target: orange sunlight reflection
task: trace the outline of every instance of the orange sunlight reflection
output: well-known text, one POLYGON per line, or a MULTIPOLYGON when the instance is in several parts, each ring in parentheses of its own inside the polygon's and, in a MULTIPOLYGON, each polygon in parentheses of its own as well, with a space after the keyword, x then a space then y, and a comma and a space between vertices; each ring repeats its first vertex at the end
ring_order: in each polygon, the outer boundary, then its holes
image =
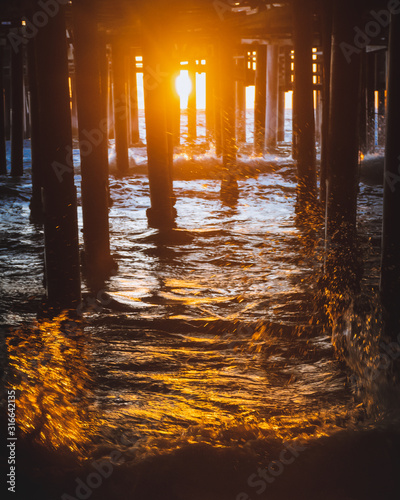
POLYGON ((11 369, 12 385, 16 390, 18 403, 17 424, 24 436, 32 442, 37 442, 51 449, 68 449, 79 454, 83 452, 94 428, 94 420, 88 409, 87 401, 89 377, 87 357, 85 351, 85 340, 76 323, 71 324, 64 313, 51 320, 41 320, 33 327, 24 327, 6 340, 11 369), (71 334, 74 328, 76 334, 71 334))

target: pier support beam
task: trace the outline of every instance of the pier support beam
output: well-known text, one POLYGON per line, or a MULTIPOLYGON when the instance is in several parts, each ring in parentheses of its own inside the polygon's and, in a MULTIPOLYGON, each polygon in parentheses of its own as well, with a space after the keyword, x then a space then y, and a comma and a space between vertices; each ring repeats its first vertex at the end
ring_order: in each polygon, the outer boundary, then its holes
POLYGON ((144 87, 147 149, 151 207, 147 212, 149 226, 164 230, 170 229, 174 226, 175 212, 173 205, 172 181, 170 175, 170 165, 167 135, 167 96, 166 87, 169 83, 168 75, 170 74, 164 62, 170 58, 165 49, 166 29, 164 15, 164 8, 158 0, 154 4, 142 4, 144 77, 144 87), (156 68, 159 73, 155 73, 156 68))
POLYGON ((295 72, 294 79, 295 111, 294 115, 296 122, 295 129, 297 136, 297 166, 298 176, 297 199, 297 214, 307 216, 310 208, 316 204, 316 164, 313 86, 312 51, 313 39, 313 2, 309 0, 302 2, 296 0, 293 4, 294 16, 294 28, 295 72))
POLYGON ((354 32, 353 27, 358 25, 359 21, 360 4, 356 2, 350 7, 346 0, 337 0, 334 6, 333 23, 331 77, 329 155, 327 231, 328 238, 327 245, 328 250, 326 271, 332 282, 343 290, 350 289, 358 289, 358 272, 356 250, 356 217, 358 182, 358 132, 359 100, 361 57, 359 53, 352 53, 351 57, 342 48, 345 43, 349 48, 354 38, 354 32), (342 15, 346 10, 346 16, 342 15))
POLYGON ((171 46, 168 54, 169 58, 166 62, 168 73, 164 82, 161 83, 164 87, 166 107, 167 142, 168 152, 168 163, 170 183, 171 197, 172 205, 175 205, 176 199, 173 195, 173 162, 175 145, 180 142, 179 128, 180 124, 180 98, 177 92, 175 84, 177 76, 176 66, 177 67, 176 62, 172 56, 172 48, 171 46))
POLYGON ((390 27, 389 52, 389 64, 387 106, 386 139, 383 223, 381 281, 380 286, 382 299, 384 326, 384 332, 388 338, 396 338, 400 331, 400 235, 399 228, 400 206, 400 178, 399 174, 400 156, 400 149, 398 133, 400 129, 400 21, 399 15, 392 15, 390 27))
POLYGON ((295 85, 293 85, 292 100, 292 156, 293 160, 297 160, 298 154, 298 134, 297 113, 297 99, 296 101, 297 95, 295 85))
POLYGON ((221 55, 220 54, 220 48, 216 45, 214 47, 213 68, 212 72, 213 78, 214 105, 215 147, 216 156, 220 157, 222 154, 222 137, 223 133, 222 110, 223 112, 222 94, 223 90, 222 89, 222 69, 219 63, 221 55))
POLYGON ((278 107, 278 118, 277 141, 279 142, 284 142, 285 140, 285 91, 283 90, 279 90, 278 107))
POLYGON ((254 125, 254 148, 256 154, 263 154, 265 145, 266 106, 267 76, 267 49, 265 45, 261 45, 257 47, 256 62, 255 93, 254 125))
POLYGON ((93 1, 88 0, 73 4, 74 53, 76 72, 77 102, 82 182, 82 202, 85 270, 91 283, 94 277, 101 283, 104 278, 108 276, 112 266, 112 262, 110 254, 108 209, 108 164, 107 135, 107 117, 104 113, 106 107, 101 85, 99 52, 102 45, 100 45, 93 1))
POLYGON ((4 80, 3 76, 4 66, 4 48, 0 45, 0 175, 7 175, 6 149, 5 112, 5 101, 4 80))
POLYGON ((72 130, 73 140, 79 141, 78 120, 77 103, 76 80, 76 76, 75 71, 70 72, 71 90, 71 110, 72 130))
POLYGON ((243 56, 237 59, 236 70, 237 81, 236 82, 236 135, 238 143, 246 143, 246 74, 246 59, 244 54, 243 56))
POLYGON ((129 106, 130 140, 130 144, 133 145, 137 144, 140 140, 139 131, 139 121, 138 102, 137 79, 135 52, 133 50, 129 56, 129 66, 130 70, 129 77, 129 106))
POLYGON ((206 63, 206 127, 207 139, 210 141, 214 139, 215 133, 215 78, 214 57, 211 53, 211 48, 210 53, 207 58, 206 63))
POLYGON ((31 139, 31 165, 32 187, 32 194, 30 204, 30 219, 32 223, 43 224, 42 190, 43 184, 43 172, 41 142, 40 116, 38 88, 37 81, 38 82, 36 48, 36 41, 34 37, 28 43, 27 50, 28 75, 30 94, 31 139))
POLYGON ((385 144, 385 126, 386 106, 385 89, 380 89, 378 92, 378 117, 377 115, 378 121, 378 146, 383 147, 385 144))
POLYGON ((172 124, 171 129, 172 132, 173 146, 177 148, 180 144, 180 140, 181 132, 180 130, 181 118, 180 97, 176 88, 176 81, 180 74, 180 64, 179 60, 175 60, 174 67, 172 72, 171 87, 171 95, 170 108, 172 124))
POLYGON ((221 69, 218 65, 219 50, 217 44, 210 47, 210 52, 207 60, 206 71, 206 115, 207 137, 209 141, 213 141, 215 145, 215 154, 219 157, 222 153, 222 143, 221 114, 221 87, 220 83, 221 73, 221 69))
POLYGON ((377 138, 378 146, 385 146, 385 126, 386 104, 385 92, 386 90, 386 71, 387 63, 386 56, 386 52, 387 51, 384 50, 376 52, 375 57, 376 66, 375 71, 375 78, 376 82, 375 86, 378 93, 378 107, 377 111, 378 131, 377 138))
POLYGON ((127 78, 125 60, 126 51, 123 42, 118 38, 114 38, 112 45, 112 58, 113 70, 114 92, 114 112, 115 144, 117 169, 120 175, 124 175, 128 173, 129 167, 128 138, 128 99, 127 78))
POLYGON ((25 80, 23 77, 23 138, 26 139, 30 139, 31 135, 30 125, 30 120, 29 99, 29 91, 28 87, 25 82, 25 80))
POLYGON ((222 106, 221 85, 220 81, 218 81, 215 88, 215 152, 217 157, 221 157, 222 153, 222 132, 223 134, 222 128, 223 124, 222 123, 222 106))
POLYGON ((197 97, 196 74, 196 60, 192 61, 189 61, 188 75, 192 85, 192 89, 188 99, 187 116, 188 114, 188 142, 191 143, 195 141, 197 137, 197 103, 196 105, 197 97))
POLYGON ((318 145, 322 144, 321 143, 321 134, 322 112, 322 97, 321 92, 320 90, 316 90, 315 92, 314 90, 315 102, 315 140, 318 145))
POLYGON ((321 20, 323 61, 322 72, 323 70, 322 81, 322 112, 321 135, 321 152, 320 175, 320 199, 322 206, 326 206, 326 199, 327 193, 326 186, 328 174, 329 148, 329 119, 330 97, 331 62, 331 47, 332 25, 332 6, 329 2, 321 6, 321 20))
POLYGON ((115 139, 115 127, 114 118, 115 114, 114 109, 114 85, 112 63, 112 53, 108 62, 108 93, 107 97, 108 121, 108 139, 115 139))
POLYGON ((366 109, 367 111, 366 102, 366 53, 364 52, 362 53, 361 68, 360 98, 359 121, 359 148, 361 152, 365 155, 367 152, 367 118, 366 109))
POLYGON ((108 205, 111 206, 112 200, 110 195, 109 180, 108 142, 109 126, 109 109, 108 105, 109 93, 109 65, 107 43, 105 33, 98 33, 98 37, 97 41, 98 45, 99 71, 100 75, 101 117, 102 131, 105 130, 104 135, 99 147, 103 149, 103 157, 105 160, 103 166, 104 180, 106 188, 108 201, 108 205))
MULTIPOLYGON (((172 194, 173 180, 173 168, 174 146, 174 137, 173 102, 173 95, 172 86, 168 85, 168 88, 165 89, 166 93, 166 116, 167 138, 168 160, 169 177, 171 185, 170 188, 172 194)), ((172 83, 172 78, 167 80, 172 83)), ((175 198, 172 202, 174 204, 175 202, 175 198)))
POLYGON ((374 53, 366 53, 366 89, 367 123, 366 122, 367 130, 367 152, 372 153, 375 151, 375 124, 376 120, 375 111, 375 57, 374 53))
POLYGON ((279 79, 279 46, 276 44, 270 44, 267 49, 267 84, 266 107, 266 132, 265 141, 267 152, 274 152, 277 144, 278 114, 279 79))
POLYGON ((224 202, 228 204, 232 204, 236 203, 238 196, 237 172, 236 157, 237 150, 235 132, 236 132, 235 121, 235 104, 236 100, 235 67, 233 48, 235 45, 231 37, 224 37, 220 47, 221 80, 222 106, 222 143, 223 165, 223 176, 221 186, 221 197, 224 202))
POLYGON ((4 82, 5 105, 5 132, 6 140, 11 140, 11 75, 3 74, 4 82))
POLYGON ((48 20, 47 24, 39 30, 36 36, 38 88, 40 111, 41 146, 43 158, 43 182, 46 292, 49 305, 57 310, 76 309, 81 300, 78 229, 77 218, 77 205, 72 158, 72 142, 66 33, 64 7, 60 6, 58 14, 48 20))
POLYGON ((23 175, 23 154, 24 132, 24 103, 23 80, 23 53, 22 46, 11 49, 11 72, 12 86, 11 84, 12 94, 11 98, 12 102, 12 117, 11 140, 11 175, 17 177, 23 175))

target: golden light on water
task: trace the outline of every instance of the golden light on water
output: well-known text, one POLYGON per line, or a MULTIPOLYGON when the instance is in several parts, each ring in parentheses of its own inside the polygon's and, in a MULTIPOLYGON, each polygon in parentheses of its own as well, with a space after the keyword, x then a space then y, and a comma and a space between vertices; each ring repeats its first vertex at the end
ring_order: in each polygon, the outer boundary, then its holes
POLYGON ((62 314, 52 320, 39 321, 34 327, 23 328, 7 339, 7 345, 13 387, 16 391, 18 403, 17 424, 20 431, 30 440, 41 444, 51 449, 68 449, 74 452, 82 452, 89 441, 94 422, 87 407, 88 384, 90 380, 83 336, 71 335, 71 328, 66 315, 62 314))

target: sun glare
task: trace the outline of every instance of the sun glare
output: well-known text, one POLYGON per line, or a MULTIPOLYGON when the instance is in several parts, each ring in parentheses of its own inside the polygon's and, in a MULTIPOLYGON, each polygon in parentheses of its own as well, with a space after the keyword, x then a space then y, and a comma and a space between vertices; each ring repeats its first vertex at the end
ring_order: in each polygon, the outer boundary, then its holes
POLYGON ((192 84, 188 74, 188 70, 181 70, 180 74, 176 80, 176 89, 180 97, 181 101, 181 108, 186 109, 187 105, 188 98, 192 90, 192 84))
MULTIPOLYGON (((187 109, 189 95, 192 91, 192 83, 189 77, 188 70, 182 69, 179 76, 176 78, 175 85, 176 90, 180 98, 180 106, 182 110, 187 109)), ((204 110, 206 107, 206 77, 205 73, 196 73, 196 106, 198 110, 204 110)), ((143 73, 137 72, 138 105, 139 109, 144 109, 143 73)), ((255 86, 246 86, 246 109, 254 109, 255 91, 255 86)), ((292 91, 285 92, 285 109, 292 109, 292 91)))

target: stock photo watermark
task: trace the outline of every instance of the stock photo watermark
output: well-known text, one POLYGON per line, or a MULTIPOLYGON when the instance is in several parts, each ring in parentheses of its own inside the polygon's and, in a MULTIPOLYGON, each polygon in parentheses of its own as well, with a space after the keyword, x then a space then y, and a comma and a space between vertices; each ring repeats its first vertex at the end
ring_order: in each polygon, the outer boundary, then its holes
MULTIPOLYGON (((80 157, 88 157, 102 142, 108 138, 108 118, 103 118, 99 123, 97 127, 89 131, 84 129, 81 134, 84 138, 80 138, 78 147, 80 151, 80 157)), ((146 65, 143 81, 143 86, 145 91, 150 91, 154 90, 168 77, 168 73, 163 71, 159 64, 155 69, 146 65)), ((73 172, 73 150, 71 146, 66 146, 65 151, 66 151, 65 162, 64 164, 58 161, 53 161, 52 166, 59 182, 62 182, 64 174, 73 172)), ((116 120, 123 120, 127 119, 129 106, 138 103, 130 99, 124 94, 117 98, 114 103, 115 107, 115 114, 116 120)))
MULTIPOLYGON (((96 296, 90 295, 83 299, 77 307, 76 310, 77 315, 81 318, 86 310, 93 313, 101 313, 105 307, 109 305, 112 301, 111 297, 105 292, 107 291, 103 289, 97 292, 96 296)), ((66 335, 73 337, 80 334, 80 329, 79 324, 75 321, 71 319, 70 321, 63 322, 63 328, 66 335)), ((114 273, 114 270, 110 271, 114 273)))
POLYGON ((398 173, 399 175, 386 171, 385 174, 385 180, 388 184, 391 191, 392 192, 396 191, 395 190, 395 186, 399 183, 400 179, 400 155, 397 159, 399 160, 398 173))
MULTIPOLYGON (((255 493, 259 495, 263 494, 267 489, 267 485, 273 483, 277 477, 281 476, 287 466, 293 464, 294 462, 306 448, 305 446, 301 445, 297 442, 284 442, 283 444, 284 448, 280 451, 278 460, 273 460, 264 468, 258 468, 257 473, 253 473, 248 477, 247 484, 249 486, 256 489, 255 493)), ((241 492, 236 496, 235 500, 250 500, 251 497, 245 492, 241 492)))
MULTIPOLYGON (((214 0, 213 3, 213 7, 221 21, 225 20, 226 13, 231 12, 232 12, 232 9, 238 6, 238 4, 237 0, 228 0, 224 1, 220 0, 214 0)), ((254 14, 258 12, 258 8, 254 8, 256 9, 246 9, 246 14, 249 15, 254 14)))
POLYGON ((7 395, 7 419, 8 417, 7 426, 7 464, 8 468, 7 475, 7 487, 9 492, 16 493, 16 444, 17 440, 16 431, 16 390, 8 390, 7 395))
MULTIPOLYGON (((98 292, 96 296, 90 295, 82 299, 75 311, 80 320, 83 316, 84 312, 100 313, 113 301, 104 289, 98 292)), ((37 373, 42 367, 52 363, 54 361, 50 350, 40 351, 36 357, 32 357, 27 361, 29 370, 23 370, 16 367, 13 368, 15 374, 21 382, 29 383, 31 372, 37 373)), ((78 338, 82 336, 82 326, 79 320, 69 318, 61 322, 62 331, 66 338, 78 338)), ((15 419, 15 415, 10 416, 15 419)), ((15 428, 11 430, 15 433, 15 428)), ((15 425, 15 421, 11 424, 15 425)))
MULTIPOLYGON (((121 465, 125 462, 122 451, 116 447, 109 455, 109 457, 101 460, 94 460, 90 465, 94 470, 88 473, 84 479, 78 476, 75 480, 75 487, 74 496, 68 493, 64 492, 61 497, 61 500, 87 500, 92 496, 93 492, 102 486, 103 482, 110 478, 114 470, 114 467, 121 465)), ((140 436, 136 436, 132 439, 123 434, 118 444, 125 446, 134 446, 140 438, 140 436)))
POLYGON ((7 37, 10 44, 16 54, 20 49, 21 44, 27 44, 29 40, 34 38, 40 29, 46 26, 51 18, 53 18, 58 14, 60 7, 68 4, 69 0, 39 0, 38 5, 43 10, 38 10, 33 15, 31 20, 23 16, 22 20, 26 25, 22 27, 21 34, 17 31, 11 31, 7 37))
POLYGON ((369 45, 373 38, 377 37, 381 34, 383 29, 387 27, 390 23, 391 15, 395 15, 400 14, 400 0, 390 0, 387 5, 387 9, 380 10, 379 12, 372 10, 369 13, 373 20, 367 22, 365 25, 363 30, 357 26, 354 27, 355 35, 354 34, 353 45, 346 42, 341 42, 340 45, 342 52, 345 57, 347 62, 350 63, 352 55, 358 54, 369 45))
POLYGON ((363 375, 359 375, 354 373, 350 378, 350 383, 356 384, 364 378, 369 382, 372 382, 378 379, 380 375, 389 370, 395 360, 396 361, 400 356, 400 333, 397 337, 397 342, 392 342, 388 343, 383 341, 379 344, 380 349, 379 356, 379 360, 376 366, 370 367, 366 367, 363 375))
MULTIPOLYGON (((80 139, 78 147, 79 148, 81 157, 88 157, 108 136, 108 122, 107 118, 103 118, 99 123, 97 128, 88 131, 85 129, 81 132, 85 139, 80 139)), ((66 146, 65 164, 61 163, 58 161, 53 161, 52 166, 59 182, 62 182, 64 174, 73 172, 73 150, 71 146, 66 146)), ((124 95, 119 99, 114 100, 116 108, 115 111, 117 119, 126 119, 127 115, 127 108, 128 104, 127 99, 124 95)))

